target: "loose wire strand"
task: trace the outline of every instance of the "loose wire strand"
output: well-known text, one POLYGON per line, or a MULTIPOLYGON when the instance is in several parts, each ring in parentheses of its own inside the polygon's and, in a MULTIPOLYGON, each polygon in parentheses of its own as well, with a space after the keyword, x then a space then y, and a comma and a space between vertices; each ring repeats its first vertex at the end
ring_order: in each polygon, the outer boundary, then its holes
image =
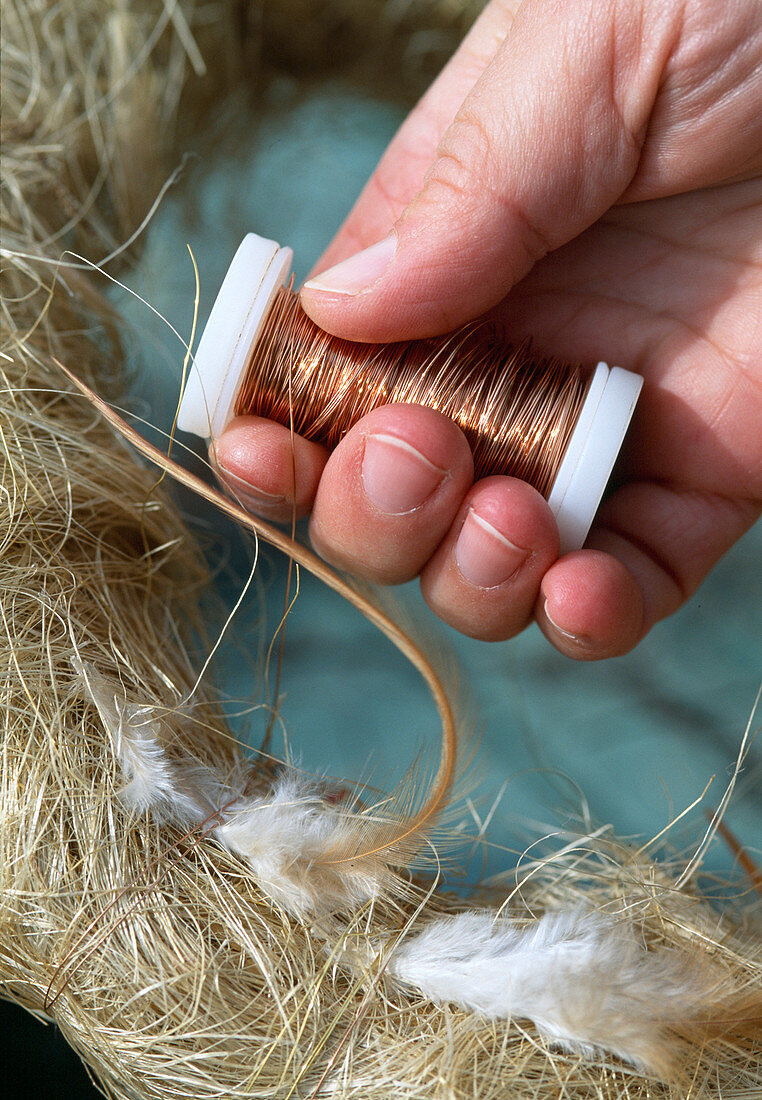
POLYGON ((492 474, 508 474, 529 482, 544 495, 548 494, 583 406, 590 374, 578 364, 534 356, 528 343, 508 348, 502 339, 499 326, 483 321, 470 324, 448 336, 380 345, 359 343, 335 337, 321 330, 305 313, 293 288, 293 278, 288 286, 279 289, 257 338, 235 406, 235 415, 257 415, 292 427, 295 432, 332 449, 359 419, 382 404, 416 404, 436 409, 459 425, 472 449, 476 479, 492 474))

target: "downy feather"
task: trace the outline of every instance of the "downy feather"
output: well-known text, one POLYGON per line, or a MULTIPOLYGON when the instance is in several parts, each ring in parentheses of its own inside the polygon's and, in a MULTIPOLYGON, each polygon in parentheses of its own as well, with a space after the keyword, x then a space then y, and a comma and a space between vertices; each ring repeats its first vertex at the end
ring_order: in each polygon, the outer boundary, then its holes
MULTIPOLYGON (((395 883, 404 886, 389 863, 394 851, 389 845, 378 853, 358 854, 358 847, 369 835, 363 824, 368 811, 357 812, 344 803, 331 801, 327 784, 284 767, 254 793, 246 793, 247 772, 244 766, 228 777, 180 753, 169 759, 162 734, 163 722, 156 709, 129 702, 121 685, 108 682, 93 668, 77 662, 77 669, 105 728, 126 783, 117 792, 121 802, 136 813, 150 812, 156 819, 188 830, 206 821, 206 834, 248 862, 263 892, 296 916, 331 914, 378 897, 395 883)), ((398 821, 387 822, 379 813, 373 816, 378 838, 384 830, 399 830, 398 821)))
POLYGON ((195 784, 188 788, 181 774, 182 769, 168 758, 161 740, 161 725, 154 708, 141 707, 128 701, 122 685, 107 680, 94 668, 75 659, 74 664, 99 715, 126 782, 118 791, 118 797, 127 807, 138 813, 149 811, 160 821, 170 820, 182 826, 196 825, 209 814, 210 808, 200 789, 195 784))
POLYGON ((549 1042, 589 1057, 602 1052, 614 1055, 646 1071, 667 1079, 674 1071, 678 1052, 673 1023, 696 1015, 715 982, 697 956, 665 948, 648 950, 638 940, 632 926, 588 911, 550 912, 532 924, 521 926, 488 912, 470 912, 434 921, 392 952, 387 973, 438 1003, 452 1002, 490 1018, 530 1020, 549 1042))
POLYGON ((264 891, 290 911, 302 914, 330 913, 366 902, 387 889, 396 877, 384 859, 368 857, 332 863, 332 853, 351 851, 357 837, 357 814, 326 800, 325 785, 284 768, 267 794, 246 799, 231 807, 213 833, 223 845, 247 859, 264 891))

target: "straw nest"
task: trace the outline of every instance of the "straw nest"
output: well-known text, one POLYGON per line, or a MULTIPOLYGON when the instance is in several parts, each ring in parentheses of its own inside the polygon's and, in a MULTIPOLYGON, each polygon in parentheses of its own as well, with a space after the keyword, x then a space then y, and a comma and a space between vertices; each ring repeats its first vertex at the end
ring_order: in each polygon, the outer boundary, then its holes
MULTIPOLYGON (((495 1022, 390 986, 370 945, 434 912, 457 911, 463 903, 431 896, 425 883, 409 880, 404 902, 377 900, 338 921, 316 921, 271 901, 243 861, 210 838, 203 824, 188 831, 127 807, 120 796, 126 781, 86 676, 160 721, 166 751, 219 771, 240 768, 239 754, 210 695, 193 695, 205 573, 201 557, 164 488, 79 395, 71 394, 51 360, 56 357, 113 397, 122 372, 118 322, 90 275, 65 249, 100 262, 136 230, 164 177, 178 121, 198 118, 223 89, 204 64, 224 57, 226 78, 245 72, 263 78, 270 62, 312 72, 336 57, 337 40, 354 57, 363 41, 366 59, 405 42, 409 88, 419 85, 466 25, 463 4, 299 1, 261 6, 73 0, 3 4, 3 273, 0 433, 3 460, 0 591, 2 624, 0 699, 3 730, 0 841, 0 976, 4 996, 57 1023, 109 1096, 142 1098, 263 1097, 680 1097, 707 1097, 760 1095, 762 1080, 751 1048, 732 1041, 710 1044, 690 1062, 689 1077, 669 1086, 614 1060, 554 1052, 528 1027, 495 1022)), ((510 911, 522 918, 580 901, 607 913, 630 913, 645 941, 708 954, 739 988, 762 977, 760 945, 687 889, 675 890, 676 869, 613 841, 584 841, 532 868, 512 895, 510 911)))

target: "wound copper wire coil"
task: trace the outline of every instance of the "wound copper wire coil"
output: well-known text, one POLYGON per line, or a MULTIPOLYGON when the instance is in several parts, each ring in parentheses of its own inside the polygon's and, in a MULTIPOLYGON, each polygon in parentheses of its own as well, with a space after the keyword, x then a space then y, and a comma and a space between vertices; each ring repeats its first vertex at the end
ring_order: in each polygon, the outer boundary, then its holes
POLYGON ((303 311, 292 282, 278 291, 255 345, 235 406, 235 415, 254 415, 272 419, 331 449, 360 418, 380 405, 397 403, 418 404, 437 410, 459 424, 472 449, 476 479, 492 474, 505 474, 526 480, 547 497, 582 407, 589 382, 589 372, 577 364, 533 356, 528 344, 510 348, 501 340, 498 326, 479 321, 448 336, 380 345, 359 343, 334 337, 320 329, 303 311))

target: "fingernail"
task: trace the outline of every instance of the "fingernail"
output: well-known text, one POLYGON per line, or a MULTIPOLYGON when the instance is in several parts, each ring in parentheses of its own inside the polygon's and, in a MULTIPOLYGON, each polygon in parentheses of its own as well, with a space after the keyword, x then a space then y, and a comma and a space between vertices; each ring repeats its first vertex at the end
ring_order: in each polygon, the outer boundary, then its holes
POLYGON ((547 600, 545 600, 543 607, 544 614, 549 622, 560 635, 576 643, 584 645, 590 641, 587 637, 575 634, 565 629, 554 619, 549 610, 547 600))
POLYGON ((217 464, 217 471, 224 485, 234 500, 247 510, 254 512, 266 511, 273 508, 278 509, 288 501, 285 496, 269 493, 248 483, 219 464, 217 464))
POLYGON ((359 294, 378 280, 389 265, 396 251, 397 238, 394 232, 387 237, 305 282, 304 289, 351 295, 359 294))
POLYGON ((433 464, 408 443, 396 437, 384 434, 376 434, 366 437, 361 473, 364 489, 373 504, 383 513, 397 515, 412 511, 421 505, 435 490, 448 473, 433 464))
POLYGON ((528 551, 518 547, 511 542, 489 523, 470 508, 455 545, 455 557, 460 572, 468 582, 482 588, 492 588, 505 582, 523 565, 528 556, 528 551))

